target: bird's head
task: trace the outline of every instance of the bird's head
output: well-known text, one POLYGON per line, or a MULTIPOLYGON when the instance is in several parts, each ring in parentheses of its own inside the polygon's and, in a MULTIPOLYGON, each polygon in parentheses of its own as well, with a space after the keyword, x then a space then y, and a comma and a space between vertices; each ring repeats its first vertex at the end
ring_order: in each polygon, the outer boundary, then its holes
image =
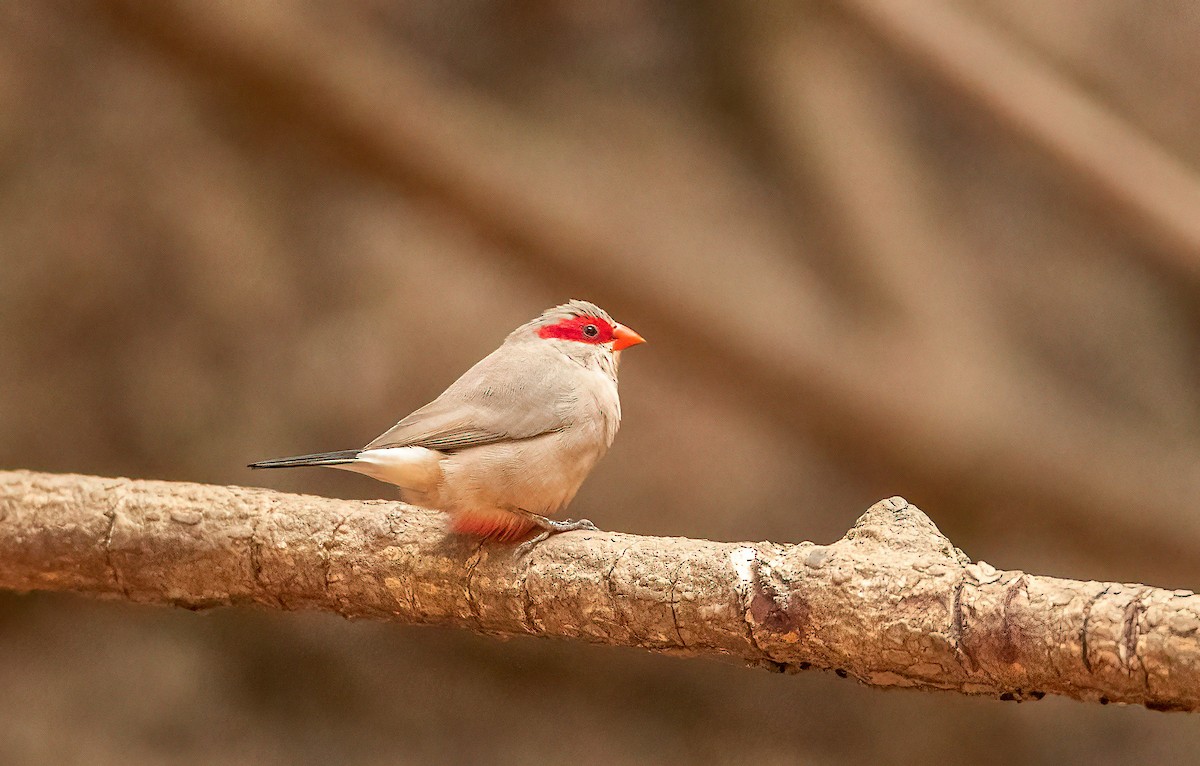
POLYGON ((578 300, 572 300, 567 303, 547 310, 539 317, 521 328, 514 334, 543 341, 552 342, 571 357, 585 357, 598 354, 609 355, 645 341, 638 333, 616 322, 606 311, 589 302, 578 300))

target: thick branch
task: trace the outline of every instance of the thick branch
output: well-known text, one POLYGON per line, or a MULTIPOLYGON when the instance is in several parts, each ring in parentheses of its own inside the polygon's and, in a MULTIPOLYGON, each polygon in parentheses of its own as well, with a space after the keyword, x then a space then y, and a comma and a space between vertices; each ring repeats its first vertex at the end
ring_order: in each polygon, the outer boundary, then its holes
POLYGON ((555 636, 697 656, 722 655, 774 670, 831 669, 873 685, 941 689, 1021 700, 1055 693, 1087 701, 1138 703, 1157 709, 1200 710, 1200 597, 1188 591, 1041 577, 970 562, 918 509, 895 497, 869 509, 843 539, 831 545, 740 544, 598 532, 558 535, 522 557, 509 548, 446 535, 442 515, 394 502, 361 502, 282 494, 268 490, 11 471, 0 473, 0 588, 76 591, 194 609, 233 604, 333 611, 346 616, 464 627, 489 634, 555 636))

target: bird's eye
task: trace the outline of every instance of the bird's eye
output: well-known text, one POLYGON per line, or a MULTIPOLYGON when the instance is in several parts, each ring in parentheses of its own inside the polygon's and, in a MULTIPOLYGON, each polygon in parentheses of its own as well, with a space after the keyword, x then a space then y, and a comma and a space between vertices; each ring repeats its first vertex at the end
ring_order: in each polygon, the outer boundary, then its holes
POLYGON ((595 338, 598 335, 599 331, 596 325, 592 324, 588 324, 583 328, 583 332, 586 336, 595 338))

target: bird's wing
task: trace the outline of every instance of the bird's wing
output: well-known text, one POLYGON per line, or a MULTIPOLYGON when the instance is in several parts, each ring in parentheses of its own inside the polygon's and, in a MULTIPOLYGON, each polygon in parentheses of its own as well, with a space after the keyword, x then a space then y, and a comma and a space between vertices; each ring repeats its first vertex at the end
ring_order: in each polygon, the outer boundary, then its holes
POLYGON ((574 399, 571 390, 569 373, 565 376, 544 358, 521 359, 502 348, 483 359, 431 403, 415 411, 367 445, 366 449, 411 446, 419 446, 442 451, 451 451, 498 442, 524 439, 568 428, 569 405, 574 399))

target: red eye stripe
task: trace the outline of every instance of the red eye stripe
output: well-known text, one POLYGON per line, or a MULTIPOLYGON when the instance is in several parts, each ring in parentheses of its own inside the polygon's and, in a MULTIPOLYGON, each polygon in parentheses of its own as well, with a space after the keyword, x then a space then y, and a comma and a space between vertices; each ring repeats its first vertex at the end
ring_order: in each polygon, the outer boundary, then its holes
POLYGON ((554 325, 550 325, 540 328, 538 332, 539 337, 570 340, 594 344, 608 343, 614 339, 614 327, 606 321, 597 317, 581 316, 563 320, 554 325), (585 329, 590 326, 595 327, 596 335, 589 335, 585 329))

